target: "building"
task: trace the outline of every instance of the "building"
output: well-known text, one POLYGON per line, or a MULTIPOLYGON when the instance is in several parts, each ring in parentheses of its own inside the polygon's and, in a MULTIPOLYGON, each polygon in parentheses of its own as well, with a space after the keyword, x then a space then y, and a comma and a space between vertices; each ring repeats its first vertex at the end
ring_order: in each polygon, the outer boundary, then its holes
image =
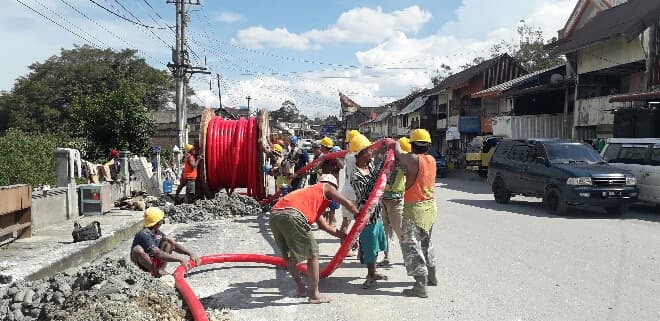
POLYGON ((441 82, 434 88, 433 92, 437 98, 437 105, 447 108, 445 113, 439 115, 438 120, 447 119, 438 125, 445 125, 445 131, 452 132, 452 138, 459 138, 457 143, 450 147, 460 153, 469 142, 477 135, 489 134, 493 132, 492 127, 491 116, 498 113, 497 99, 482 99, 482 97, 471 97, 476 93, 524 75, 528 72, 514 59, 507 54, 503 54, 485 61, 448 77, 441 82), (455 137, 457 132, 460 137, 455 137))
POLYGON ((556 55, 565 55, 567 60, 566 77, 575 81, 574 99, 575 103, 572 138, 580 140, 613 137, 614 111, 621 106, 621 102, 643 98, 644 96, 633 97, 632 94, 650 92, 658 83, 658 59, 656 53, 658 38, 658 21, 660 17, 660 2, 643 0, 615 1, 598 1, 587 0, 579 1, 565 28, 559 32, 560 39, 548 46, 556 55))
POLYGON ((574 103, 573 99, 574 87, 572 82, 565 79, 566 65, 559 65, 522 76, 471 95, 475 98, 481 98, 488 105, 495 105, 494 109, 483 116, 491 118, 493 134, 508 138, 570 138, 572 129, 574 103))
MULTIPOLYGON (((169 110, 155 111, 151 113, 153 119, 155 128, 155 132, 151 139, 152 146, 160 146, 163 151, 172 151, 172 149, 177 143, 178 137, 176 119, 176 111, 173 109, 169 110)), ((202 110, 187 110, 187 122, 188 142, 192 144, 199 141, 199 136, 201 116, 202 110)))

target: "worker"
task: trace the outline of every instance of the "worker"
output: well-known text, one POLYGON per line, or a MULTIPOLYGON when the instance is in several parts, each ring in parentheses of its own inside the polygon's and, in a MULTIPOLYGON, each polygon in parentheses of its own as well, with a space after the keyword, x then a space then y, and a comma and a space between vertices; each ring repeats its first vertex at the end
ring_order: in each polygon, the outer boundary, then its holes
POLYGON ((298 146, 298 142, 299 140, 297 136, 292 136, 290 140, 290 148, 288 158, 291 163, 294 164, 293 169, 290 174, 291 185, 290 183, 292 191, 301 188, 302 186, 303 177, 294 176, 295 172, 296 172, 308 164, 309 160, 309 156, 307 151, 303 149, 298 146))
POLYGON ((329 298, 321 295, 318 288, 319 276, 319 252, 318 245, 311 231, 311 225, 316 223, 319 228, 331 235, 341 239, 345 238, 346 234, 337 229, 330 226, 321 215, 329 205, 331 201, 335 201, 343 205, 353 215, 357 215, 359 212, 353 203, 345 198, 338 192, 336 179, 331 175, 323 175, 317 184, 291 192, 282 198, 273 206, 269 224, 278 247, 296 286, 298 296, 302 297, 307 296, 309 303, 317 304, 330 302, 329 298), (302 283, 300 273, 296 267, 297 263, 303 260, 307 261, 308 290, 302 283))
MULTIPOLYGON (((350 179, 355 171, 355 154, 349 151, 344 158, 345 178, 344 183, 341 189, 342 195, 353 202, 355 202, 356 197, 353 188, 350 183, 350 179)), ((350 225, 353 220, 353 215, 343 207, 342 212, 342 222, 340 228, 342 232, 347 233, 350 225)), ((349 143, 352 138, 361 134, 356 130, 352 130, 347 133, 345 140, 345 143, 349 143)), ((356 256, 357 242, 352 247, 347 256, 356 256)))
POLYGON ((268 172, 268 174, 275 177, 275 194, 280 193, 282 187, 286 187, 288 185, 288 181, 286 175, 282 172, 283 152, 283 147, 279 144, 274 144, 268 156, 268 165, 270 165, 268 172))
MULTIPOLYGON (((362 284, 364 289, 368 289, 376 285, 377 280, 387 280, 387 276, 377 272, 376 261, 379 253, 387 250, 387 240, 381 216, 381 207, 378 202, 370 212, 369 222, 361 232, 359 236, 359 247, 358 256, 361 263, 366 265, 367 269, 366 281, 362 284)), ((378 176, 378 168, 373 164, 372 151, 368 148, 372 145, 368 138, 362 135, 357 135, 350 140, 349 145, 349 151, 356 154, 356 169, 351 178, 350 183, 355 192, 356 198, 355 202, 359 210, 364 209, 371 193, 374 189, 378 176)))
POLYGON ((186 154, 183 161, 184 167, 181 176, 180 183, 177 189, 175 196, 178 200, 181 191, 184 186, 186 187, 186 191, 185 202, 190 203, 195 200, 195 185, 197 177, 197 168, 200 162, 203 158, 203 156, 197 154, 197 148, 191 144, 187 144, 185 147, 186 154))
POLYGON ((166 272, 167 262, 178 262, 190 269, 189 260, 192 260, 198 267, 200 263, 200 259, 194 254, 175 241, 172 237, 168 236, 160 230, 161 226, 165 223, 164 218, 164 213, 159 207, 149 207, 144 212, 144 228, 135 235, 131 247, 130 260, 143 270, 150 273, 155 277, 159 277, 170 273, 166 272), (172 252, 186 255, 189 259, 173 256, 172 252))
MULTIPOLYGON (((405 170, 397 160, 392 172, 388 178, 381 201, 383 222, 388 244, 383 260, 380 262, 380 266, 390 266, 390 257, 389 253, 391 248, 390 246, 395 234, 400 243, 401 233, 401 223, 403 208, 403 198, 405 190, 405 170)), ((399 139, 402 150, 406 153, 411 152, 411 145, 407 136, 399 139)))
POLYGON ((396 159, 406 171, 406 177, 402 223, 401 247, 407 274, 415 278, 415 283, 413 287, 403 291, 403 295, 424 298, 428 297, 427 285, 434 286, 438 283, 436 272, 436 260, 431 238, 432 232, 437 216, 437 210, 434 190, 436 174, 435 158, 427 153, 431 143, 430 133, 424 129, 416 129, 410 133, 411 153, 405 153, 401 142, 394 143, 396 159))

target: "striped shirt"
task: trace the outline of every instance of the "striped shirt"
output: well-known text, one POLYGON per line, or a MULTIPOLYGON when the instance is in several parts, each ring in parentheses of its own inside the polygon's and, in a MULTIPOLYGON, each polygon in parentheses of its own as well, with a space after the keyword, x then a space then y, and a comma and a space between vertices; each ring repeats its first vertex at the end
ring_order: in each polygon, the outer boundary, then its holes
MULTIPOLYGON (((356 168, 350 181, 351 185, 355 191, 356 195, 356 206, 361 210, 365 206, 370 194, 374 189, 375 184, 378 178, 378 171, 373 162, 368 165, 369 173, 363 173, 362 169, 356 168)), ((375 206, 369 220, 369 224, 374 223, 380 218, 381 207, 380 206, 380 202, 375 202, 375 206)))

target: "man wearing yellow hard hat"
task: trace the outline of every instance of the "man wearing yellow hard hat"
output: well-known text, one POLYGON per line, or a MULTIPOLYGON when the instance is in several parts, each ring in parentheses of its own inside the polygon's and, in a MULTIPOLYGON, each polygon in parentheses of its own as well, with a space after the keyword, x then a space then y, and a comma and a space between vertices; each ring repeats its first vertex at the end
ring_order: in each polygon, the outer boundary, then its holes
POLYGON ((179 194, 184 186, 186 187, 186 192, 185 203, 192 203, 195 199, 195 185, 197 177, 197 168, 200 162, 203 157, 197 153, 197 148, 191 144, 187 144, 185 147, 186 154, 183 161, 184 165, 179 185, 176 191, 175 197, 178 199, 179 198, 179 194))
MULTIPOLYGON (((355 202, 356 196, 353 188, 350 183, 350 179, 355 171, 356 167, 356 162, 355 153, 351 152, 349 148, 349 152, 344 159, 345 179, 341 191, 342 195, 353 202, 355 202)), ((351 223, 354 218, 352 214, 344 208, 342 208, 342 223, 340 228, 342 232, 347 233, 351 223)), ((356 130, 350 130, 346 136, 345 141, 348 145, 352 138, 361 134, 356 130)), ((348 254, 348 256, 356 256, 355 250, 357 249, 357 245, 354 246, 348 254)))
MULTIPOLYGON (((321 139, 318 143, 320 147, 320 155, 317 157, 322 160, 318 166, 319 176, 325 174, 330 174, 334 176, 339 183, 339 175, 340 171, 344 168, 344 163, 338 158, 330 160, 325 160, 325 155, 330 153, 332 149, 335 145, 331 138, 326 136, 321 139)), ((332 226, 336 226, 336 210, 340 208, 340 204, 336 202, 332 202, 329 207, 325 215, 326 219, 332 226)))
MULTIPOLYGON (((379 264, 382 266, 390 266, 390 260, 389 251, 390 249, 390 242, 395 234, 400 243, 402 233, 401 229, 402 223, 401 224, 403 209, 403 198, 405 190, 405 169, 397 160, 394 169, 388 178, 381 201, 383 222, 388 244, 383 261, 379 264)), ((408 137, 401 137, 398 141, 405 153, 411 152, 411 145, 408 137)))
MULTIPOLYGON (((376 261, 379 253, 387 250, 387 239, 381 217, 381 207, 378 202, 370 215, 369 222, 361 232, 359 238, 359 247, 358 256, 361 263, 366 265, 368 271, 366 279, 363 284, 363 288, 367 289, 375 286, 378 280, 388 280, 385 275, 377 272, 376 261)), ((366 136, 358 135, 351 139, 349 143, 349 151, 356 153, 356 169, 350 180, 351 185, 355 191, 357 207, 361 210, 365 207, 368 199, 375 186, 378 176, 378 170, 373 163, 372 153, 369 148, 372 144, 366 136)))
POLYGON ((428 297, 427 286, 435 286, 438 282, 436 275, 435 255, 431 239, 432 231, 437 215, 437 210, 434 191, 436 174, 436 166, 435 159, 427 153, 431 143, 430 133, 424 129, 415 129, 410 133, 411 152, 406 154, 400 141, 394 144, 396 158, 405 169, 406 177, 402 223, 401 247, 405 265, 408 275, 415 277, 415 285, 411 288, 403 291, 404 296, 420 297, 424 298, 428 297))
POLYGON ((189 268, 189 260, 185 258, 180 258, 172 255, 173 252, 185 255, 199 266, 200 261, 198 257, 161 231, 160 228, 164 222, 164 213, 159 207, 149 207, 144 212, 144 228, 135 235, 131 248, 130 256, 131 260, 143 270, 152 274, 153 276, 158 277, 168 274, 166 270, 167 262, 177 262, 189 268))

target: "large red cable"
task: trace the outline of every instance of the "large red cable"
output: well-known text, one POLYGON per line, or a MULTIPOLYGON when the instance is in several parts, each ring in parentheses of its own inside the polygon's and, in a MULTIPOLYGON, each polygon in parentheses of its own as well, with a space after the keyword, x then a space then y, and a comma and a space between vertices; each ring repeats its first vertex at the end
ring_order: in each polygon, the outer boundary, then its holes
MULTIPOLYGON (((334 272, 343 261, 350 247, 355 241, 362 230, 367 224, 373 208, 381 198, 387 179, 394 165, 394 153, 390 148, 374 188, 370 194, 369 198, 357 217, 355 223, 331 261, 323 267, 320 273, 320 277, 325 278, 334 272)), ((180 266, 174 271, 175 285, 181 294, 189 308, 194 321, 209 321, 203 306, 190 286, 189 286, 184 277, 187 270, 185 266, 180 266)), ((201 257, 201 265, 231 262, 251 262, 269 264, 279 266, 287 266, 282 258, 268 255, 254 254, 217 254, 215 255, 201 257)), ((380 148, 384 144, 388 144, 391 140, 382 140, 372 145, 372 149, 380 148)), ((306 266, 299 263, 298 268, 304 273, 306 273, 306 266)), ((194 262, 189 261, 191 268, 197 267, 194 262)), ((333 155, 334 158, 339 157, 333 155)), ((342 152, 332 153, 337 154, 342 152)))
POLYGON ((224 189, 229 193, 233 193, 236 188, 247 188, 249 196, 259 199, 263 198, 263 189, 259 189, 258 156, 258 135, 257 122, 255 117, 247 119, 229 120, 214 116, 208 124, 206 136, 206 155, 207 181, 210 189, 214 191, 224 189))

